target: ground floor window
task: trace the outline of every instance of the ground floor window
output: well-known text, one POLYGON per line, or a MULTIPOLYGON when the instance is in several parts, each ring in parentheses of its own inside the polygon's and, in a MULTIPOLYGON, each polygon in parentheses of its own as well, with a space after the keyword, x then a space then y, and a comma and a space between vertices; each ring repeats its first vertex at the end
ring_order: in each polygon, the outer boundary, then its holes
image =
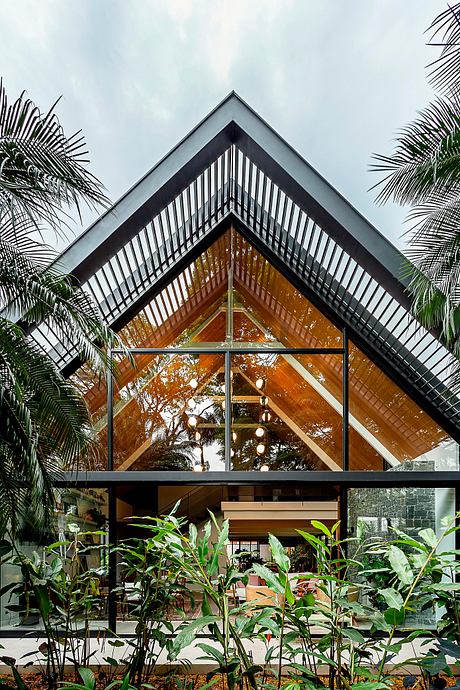
MULTIPOLYGON (((56 489, 56 510, 53 530, 39 539, 33 535, 15 546, 26 559, 44 566, 59 558, 68 578, 87 572, 93 577, 86 623, 93 633, 109 627, 121 634, 133 632, 140 595, 133 574, 128 574, 121 555, 108 548, 109 543, 118 545, 145 534, 135 523, 144 517, 167 514, 175 508, 177 516, 195 524, 200 531, 212 511, 218 521, 229 520, 228 559, 237 558, 243 574, 254 562, 272 567, 268 535, 274 534, 287 550, 293 576, 314 575, 319 570, 314 551, 298 533, 301 529, 322 540, 327 538, 315 524, 318 520, 330 529, 340 520, 341 537, 353 537, 363 529, 369 538, 391 539, 395 529, 416 537, 421 530, 429 530, 440 535, 446 517, 455 515, 457 505, 456 488, 427 486, 370 486, 350 487, 305 482, 280 484, 211 485, 157 484, 149 482, 135 482, 104 488, 91 488, 83 486, 66 486, 56 489)), ((20 630, 40 630, 40 623, 33 597, 27 601, 21 590, 24 580, 24 572, 17 562, 5 562, 0 569, 0 634, 18 634, 20 630)), ((243 581, 243 576, 234 593, 239 602, 249 600, 260 587, 268 587, 263 579, 243 581)), ((405 625, 434 627, 441 611, 429 610, 413 614, 405 625)), ((177 606, 191 618, 200 614, 200 601, 197 593, 193 604, 177 606)), ((458 546, 453 532, 443 544, 443 549, 454 552, 458 546)), ((391 586, 384 573, 379 575, 382 588, 391 586)), ((171 619, 180 621, 182 614, 171 611, 171 619)), ((356 619, 356 625, 366 627, 367 621, 356 619)))

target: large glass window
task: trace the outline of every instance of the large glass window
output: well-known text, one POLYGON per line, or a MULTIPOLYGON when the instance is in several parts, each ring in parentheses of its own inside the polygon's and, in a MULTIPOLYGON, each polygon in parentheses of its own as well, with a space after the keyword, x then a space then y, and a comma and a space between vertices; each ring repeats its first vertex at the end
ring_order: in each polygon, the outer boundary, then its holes
POLYGON ((328 355, 333 376, 326 378, 322 372, 321 355, 301 355, 291 352, 283 353, 265 353, 233 354, 231 373, 232 397, 232 443, 231 458, 233 470, 338 470, 342 469, 342 359, 342 355, 328 355))
MULTIPOLYGON (((356 536, 358 528, 364 533, 366 541, 371 544, 378 540, 389 541, 397 538, 396 529, 416 539, 421 539, 419 531, 431 529, 439 538, 446 529, 445 520, 452 519, 456 512, 455 489, 427 487, 393 487, 391 488, 353 488, 348 491, 348 532, 351 537, 356 536)), ((394 586, 395 577, 388 561, 381 554, 370 551, 365 558, 365 566, 369 577, 373 584, 377 582, 380 589, 394 586)), ((435 628, 437 619, 442 615, 443 610, 426 607, 422 610, 415 611, 406 618, 403 628, 435 628)), ((455 533, 450 532, 438 547, 438 553, 455 552, 455 533)), ((356 620, 358 625, 367 626, 367 620, 356 620)), ((379 605, 379 600, 374 603, 379 605)))
MULTIPOLYGON (((90 607, 80 609, 76 603, 84 588, 74 585, 75 630, 82 627, 84 619, 88 618, 89 628, 97 630, 108 625, 108 509, 107 490, 93 488, 55 488, 56 507, 53 527, 48 534, 34 535, 32 527, 28 528, 28 538, 18 542, 15 549, 27 559, 38 559, 42 564, 56 562, 55 581, 51 570, 44 575, 43 584, 48 588, 51 602, 53 624, 57 630, 62 622, 59 607, 60 595, 65 596, 67 584, 61 578, 61 567, 69 580, 89 571, 93 572, 92 601, 90 607), (57 593, 53 594, 53 586, 57 593)), ((32 593, 26 590, 25 572, 17 563, 7 562, 0 568, 0 588, 6 591, 0 599, 0 631, 15 630, 18 626, 36 631, 42 627, 32 593), (17 586, 18 591, 8 589, 14 582, 17 586)), ((18 560, 13 552, 12 558, 18 560)))
POLYGON ((225 389, 224 356, 220 354, 187 354, 173 352, 166 354, 134 355, 133 373, 125 385, 117 387, 114 396, 113 419, 113 456, 114 470, 154 470, 159 471, 190 470, 201 471, 225 469, 224 439, 225 389))
MULTIPOLYGON (((350 340, 349 351, 348 401, 343 401, 343 332, 234 229, 230 229, 211 245, 160 292, 119 332, 127 348, 166 349, 164 354, 119 355, 114 385, 113 426, 113 468, 120 469, 168 470, 172 469, 221 470, 230 468, 242 470, 341 470, 345 458, 343 414, 348 402, 348 469, 370 471, 405 468, 412 463, 420 469, 456 469, 457 447, 446 433, 395 383, 350 340), (225 415, 226 378, 224 349, 231 351, 230 380, 232 413, 225 415), (225 446, 225 420, 231 425, 229 447, 225 446), (311 355, 296 353, 296 349, 320 350, 311 355), (180 354, 181 348, 196 351, 195 355, 180 354), (197 389, 190 388, 190 381, 197 380, 197 389), (262 379, 263 387, 255 385, 262 379)), ((98 443, 94 455, 85 462, 89 469, 108 469, 107 382, 94 379, 83 366, 76 376, 93 417, 98 443)))

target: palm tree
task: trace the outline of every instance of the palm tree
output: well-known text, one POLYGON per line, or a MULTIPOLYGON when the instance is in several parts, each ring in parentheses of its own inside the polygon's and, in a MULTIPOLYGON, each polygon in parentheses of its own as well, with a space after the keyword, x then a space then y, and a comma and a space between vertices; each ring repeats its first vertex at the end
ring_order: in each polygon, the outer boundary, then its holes
MULTIPOLYGON (((378 202, 385 203, 391 200, 410 207, 408 218, 410 226, 407 255, 410 261, 404 271, 409 280, 409 291, 412 297, 414 314, 425 327, 436 331, 456 357, 460 359, 460 2, 439 15, 428 29, 432 31, 431 45, 442 46, 441 54, 430 66, 430 80, 439 93, 431 103, 419 113, 417 118, 398 133, 394 151, 390 156, 376 155, 373 170, 386 174, 378 184, 381 188, 377 198, 378 202)), ((452 389, 460 390, 460 362, 451 376, 452 389)))
POLYGON ((13 103, 9 104, 2 81, 0 84, 0 506, 0 536, 9 529, 15 534, 23 522, 32 518, 36 525, 45 527, 49 522, 53 504, 53 479, 61 470, 75 467, 76 461, 87 462, 93 445, 93 439, 90 416, 84 400, 73 384, 64 378, 49 356, 30 335, 35 325, 45 321, 63 342, 73 341, 79 356, 99 372, 110 364, 105 348, 119 341, 104 324, 97 308, 70 276, 61 275, 50 263, 54 253, 40 241, 44 230, 61 233, 68 224, 69 212, 85 203, 94 206, 108 203, 101 184, 87 169, 83 138, 79 133, 67 138, 52 107, 45 115, 23 94, 13 103))

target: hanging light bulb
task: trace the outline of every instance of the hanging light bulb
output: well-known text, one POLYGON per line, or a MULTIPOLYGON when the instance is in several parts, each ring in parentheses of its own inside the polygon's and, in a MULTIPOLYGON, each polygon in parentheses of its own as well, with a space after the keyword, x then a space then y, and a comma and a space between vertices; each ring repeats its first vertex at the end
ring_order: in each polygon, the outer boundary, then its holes
POLYGON ((235 452, 232 448, 230 452, 231 457, 234 457, 235 453, 235 452))
POLYGON ((196 389, 198 386, 198 381, 196 378, 192 378, 189 382, 189 384, 192 389, 196 389))
POLYGON ((233 441, 235 442, 237 439, 237 433, 234 431, 233 430, 232 437, 233 441))
POLYGON ((262 390, 265 384, 265 380, 262 378, 258 378, 255 383, 256 387, 260 390, 262 390))
POLYGON ((257 430, 256 428, 255 433, 256 437, 261 438, 263 437, 265 433, 265 429, 262 427, 257 427, 257 430))
POLYGON ((259 455, 262 455, 265 451, 265 445, 262 443, 261 443, 257 445, 256 450, 259 455))
POLYGON ((188 400, 188 405, 192 410, 196 408, 197 404, 196 400, 193 397, 188 400))
POLYGON ((264 407, 266 407, 268 404, 268 397, 266 396, 261 396, 259 401, 261 406, 264 407))
POLYGON ((201 464, 196 464, 195 466, 194 464, 193 470, 196 472, 202 472, 203 470, 203 468, 201 464))
POLYGON ((269 411, 265 409, 261 416, 261 420, 266 423, 270 421, 271 419, 271 415, 269 411))
POLYGON ((195 434, 195 441, 197 441, 197 442, 201 440, 201 433, 198 431, 196 431, 195 434))
POLYGON ((188 419, 188 423, 191 427, 195 427, 196 426, 198 421, 196 416, 195 415, 191 415, 188 419))
POLYGON ((262 466, 261 464, 260 471, 269 471, 269 467, 268 465, 264 463, 262 466))

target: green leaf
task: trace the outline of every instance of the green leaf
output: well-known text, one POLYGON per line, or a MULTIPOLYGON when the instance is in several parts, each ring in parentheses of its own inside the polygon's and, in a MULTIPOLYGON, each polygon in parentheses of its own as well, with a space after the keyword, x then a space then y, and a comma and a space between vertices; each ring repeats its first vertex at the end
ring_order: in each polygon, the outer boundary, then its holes
POLYGON ((225 659, 222 653, 218 650, 205 643, 198 643, 196 646, 202 649, 208 656, 210 658, 214 659, 219 665, 223 666, 225 662, 225 659))
POLYGON ((363 636, 357 629, 353 628, 346 628, 342 629, 342 634, 349 639, 359 644, 364 644, 365 640, 363 636))
POLYGON ((384 618, 387 623, 392 626, 396 626, 400 625, 404 622, 405 618, 405 614, 404 610, 401 610, 392 608, 388 608, 384 613, 384 618))
POLYGON ((94 690, 96 682, 94 674, 89 668, 81 667, 78 670, 79 674, 82 679, 84 686, 89 690, 94 690))
POLYGON ((174 660, 182 649, 189 645, 195 638, 198 631, 211 624, 219 620, 217 616, 205 616, 193 621, 181 629, 175 637, 170 655, 171 660, 174 660))
POLYGON ((435 548, 437 544, 438 540, 436 535, 432 528, 427 528, 419 531, 418 534, 425 542, 430 548, 435 548))
POLYGON ((280 569, 287 573, 290 567, 290 561, 286 553, 286 551, 279 540, 273 535, 269 533, 269 542, 273 559, 280 569))
POLYGON ((393 544, 389 546, 388 554, 388 558, 391 566, 401 582, 406 585, 412 584, 414 578, 414 574, 407 557, 402 550, 393 544))
POLYGON ((51 609, 51 603, 48 592, 47 588, 43 585, 35 585, 34 591, 37 601, 37 605, 40 611, 42 618, 46 620, 49 616, 51 609))
MULTIPOLYGON (((218 540, 216 544, 214 544, 212 556, 210 564, 208 566, 208 572, 210 576, 214 575, 218 572, 219 564, 219 557, 224 553, 224 548, 228 542, 229 526, 229 521, 225 520, 219 532, 218 540)), ((214 519, 215 524, 218 525, 213 515, 210 516, 214 519)))
POLYGON ((332 534, 331 532, 326 525, 324 525, 321 521, 315 520, 311 520, 311 525, 316 529, 324 534, 329 538, 332 538, 332 534))
POLYGON ((379 594, 383 597, 385 602, 389 608, 393 608, 398 610, 403 607, 403 599, 401 595, 398 591, 393 588, 386 588, 379 591, 379 594))
POLYGON ((203 591, 202 598, 201 612, 203 617, 207 617, 212 615, 211 607, 210 606, 208 596, 206 591, 203 591))
POLYGON ((308 543, 312 545, 315 551, 325 552, 327 546, 318 538, 312 534, 309 533, 302 530, 296 530, 308 543))
MULTIPOLYGON (((254 563, 253 568, 254 572, 267 582, 267 585, 277 593, 282 594, 284 593, 284 587, 279 578, 277 574, 270 570, 265 566, 260 564, 254 563)), ((261 596, 265 596, 262 593, 261 596)))

